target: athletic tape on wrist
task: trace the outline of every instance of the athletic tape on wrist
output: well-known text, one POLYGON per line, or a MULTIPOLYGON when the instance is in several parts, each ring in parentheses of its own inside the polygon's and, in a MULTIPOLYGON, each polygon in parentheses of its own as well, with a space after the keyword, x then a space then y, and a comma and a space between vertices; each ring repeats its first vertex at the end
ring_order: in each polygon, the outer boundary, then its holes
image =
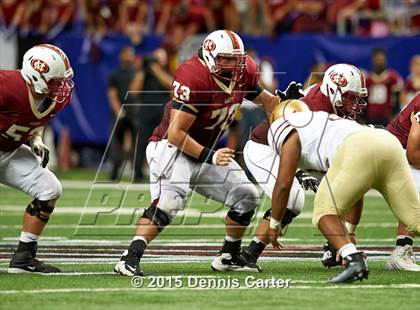
POLYGON ((273 229, 278 229, 280 227, 281 223, 281 221, 275 220, 275 219, 271 217, 270 220, 270 228, 273 229))

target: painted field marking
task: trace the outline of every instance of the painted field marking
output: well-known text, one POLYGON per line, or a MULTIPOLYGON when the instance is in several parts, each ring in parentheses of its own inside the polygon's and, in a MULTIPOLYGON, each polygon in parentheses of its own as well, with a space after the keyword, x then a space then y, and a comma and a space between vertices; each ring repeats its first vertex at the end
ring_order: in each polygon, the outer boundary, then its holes
MULTIPOLYGON (((72 288, 50 289, 20 290, 6 290, 0 291, 0 295, 24 294, 55 293, 94 293, 117 292, 136 292, 140 293, 146 291, 197 291, 220 290, 236 290, 240 289, 243 290, 264 289, 268 288, 249 288, 241 286, 237 288, 172 288, 168 287, 160 288, 92 288, 72 288)), ((334 285, 318 286, 302 285, 304 286, 294 285, 292 281, 288 289, 416 289, 420 288, 420 284, 414 283, 391 284, 387 285, 366 285, 362 284, 358 285, 334 285)), ((277 290, 279 288, 273 288, 277 290)))

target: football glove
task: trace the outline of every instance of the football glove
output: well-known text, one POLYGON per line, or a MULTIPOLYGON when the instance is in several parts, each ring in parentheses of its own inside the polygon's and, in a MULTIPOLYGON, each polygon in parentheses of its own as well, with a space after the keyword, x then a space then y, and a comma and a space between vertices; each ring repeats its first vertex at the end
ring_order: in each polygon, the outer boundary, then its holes
POLYGON ((319 185, 319 182, 315 177, 308 173, 302 170, 298 170, 296 174, 295 175, 300 185, 306 190, 311 190, 315 193, 316 193, 319 185))
POLYGON ((282 91, 277 89, 275 92, 277 96, 279 96, 282 101, 290 99, 298 99, 304 96, 301 83, 297 83, 293 80, 288 86, 285 91, 282 91))
POLYGON ((41 165, 44 169, 46 167, 49 161, 49 151, 48 147, 44 144, 41 137, 39 136, 35 136, 30 142, 32 152, 41 158, 41 165))

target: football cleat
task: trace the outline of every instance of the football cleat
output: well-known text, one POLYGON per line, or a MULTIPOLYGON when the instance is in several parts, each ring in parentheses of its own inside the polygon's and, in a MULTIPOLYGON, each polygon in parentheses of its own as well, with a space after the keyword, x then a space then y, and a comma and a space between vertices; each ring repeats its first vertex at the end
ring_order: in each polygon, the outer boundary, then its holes
POLYGON ((327 280, 330 283, 349 283, 358 280, 362 281, 363 279, 367 279, 369 271, 368 268, 364 253, 360 252, 357 252, 347 256, 344 260, 345 265, 345 269, 335 277, 327 280))
POLYGON ((61 271, 59 268, 46 264, 36 259, 34 254, 30 251, 25 251, 21 252, 15 252, 9 264, 8 273, 60 273, 61 271))
POLYGON ((414 255, 412 246, 408 245, 403 246, 397 246, 392 253, 385 266, 385 270, 402 270, 409 271, 420 272, 420 266, 416 264, 416 259, 414 255))
POLYGON ((329 268, 339 266, 343 265, 342 264, 342 259, 340 255, 339 257, 339 261, 337 261, 337 252, 335 248, 328 243, 327 241, 323 248, 324 252, 321 261, 324 266, 329 268))
POLYGON ((139 261, 140 261, 138 257, 134 255, 129 253, 128 250, 125 250, 122 255, 120 259, 114 267, 114 272, 118 273, 122 275, 131 276, 143 276, 144 274, 142 270, 140 269, 139 265, 139 261))
POLYGON ((258 257, 249 252, 247 247, 243 247, 241 251, 239 255, 240 255, 239 259, 244 263, 244 265, 249 267, 250 268, 258 270, 255 272, 262 272, 262 271, 261 267, 257 264, 258 257))
POLYGON ((241 259, 240 255, 232 255, 232 253, 221 253, 211 262, 211 267, 213 271, 231 271, 254 272, 260 272, 261 270, 256 263, 248 263, 241 259))

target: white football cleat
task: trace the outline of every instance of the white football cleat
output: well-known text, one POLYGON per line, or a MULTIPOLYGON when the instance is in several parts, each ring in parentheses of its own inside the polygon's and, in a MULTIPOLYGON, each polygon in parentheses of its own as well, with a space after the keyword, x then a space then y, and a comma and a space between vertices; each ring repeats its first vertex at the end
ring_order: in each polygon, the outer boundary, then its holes
POLYGON ((403 246, 405 247, 397 246, 392 253, 385 266, 385 270, 402 270, 409 271, 420 272, 420 266, 416 264, 416 259, 414 255, 412 246, 408 245, 403 246))
POLYGON ((230 253, 221 253, 211 262, 211 267, 213 271, 231 271, 254 272, 260 272, 260 269, 258 265, 254 263, 248 263, 244 261, 240 258, 239 253, 237 256, 230 253))

